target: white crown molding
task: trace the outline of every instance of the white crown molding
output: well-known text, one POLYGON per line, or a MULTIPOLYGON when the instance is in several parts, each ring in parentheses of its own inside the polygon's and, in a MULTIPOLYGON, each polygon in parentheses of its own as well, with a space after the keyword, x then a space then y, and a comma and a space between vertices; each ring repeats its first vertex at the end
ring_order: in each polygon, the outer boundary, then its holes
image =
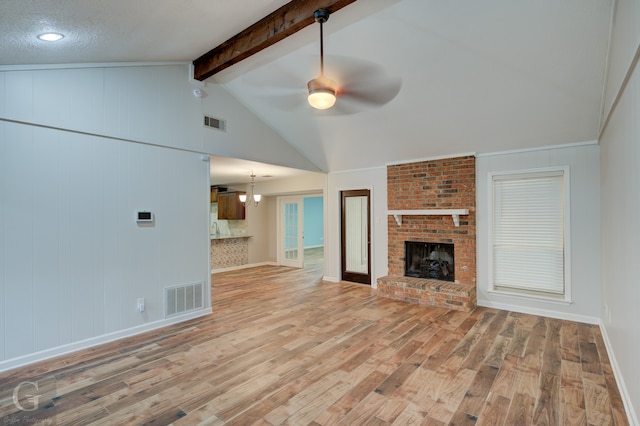
POLYGON ((486 157, 506 155, 522 153, 551 150, 571 148, 576 147, 598 145, 597 139, 592 141, 578 142, 574 143, 554 145, 545 146, 519 149, 512 150, 498 151, 494 152, 477 154, 477 157, 486 157))
POLYGON ((469 152, 467 153, 461 153, 446 155, 414 159, 395 162, 390 162, 385 164, 386 166, 390 166, 408 164, 416 163, 420 162, 440 160, 447 159, 453 159, 463 157, 474 156, 478 155, 474 152, 469 152))

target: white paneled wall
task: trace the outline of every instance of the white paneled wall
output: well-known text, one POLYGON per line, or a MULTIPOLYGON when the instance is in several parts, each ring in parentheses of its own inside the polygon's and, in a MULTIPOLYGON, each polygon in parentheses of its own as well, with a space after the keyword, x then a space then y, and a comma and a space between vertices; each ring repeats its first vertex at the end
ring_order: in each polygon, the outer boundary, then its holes
POLYGON ((633 62, 640 49, 640 0, 618 0, 616 4, 616 14, 609 58, 609 69, 606 90, 605 116, 611 113, 610 120, 600 139, 601 148, 602 234, 602 329, 611 362, 631 424, 640 425, 640 369, 637 362, 640 357, 640 310, 638 306, 640 291, 637 262, 640 255, 640 222, 637 217, 640 207, 640 67, 633 62), (609 107, 617 97, 619 102, 613 111, 609 107), (629 82, 624 87, 625 76, 629 82))
POLYGON ((138 141, 150 142, 157 145, 172 146, 201 151, 200 128, 200 102, 190 95, 185 66, 159 67, 114 67, 15 71, 1 73, 6 102, 2 111, 2 116, 13 120, 138 141))
POLYGON ((199 154, 0 121, 0 316, 1 320, 0 360, 7 360, 131 328, 163 319, 163 287, 195 282, 209 282, 208 265, 208 162, 203 162, 199 154), (156 215, 153 226, 139 226, 135 220, 135 209, 149 209, 156 215), (136 309, 136 299, 145 297, 146 311, 140 314, 136 309))
POLYGON ((187 64, 132 66, 114 64, 109 66, 79 66, 75 68, 3 70, 0 65, 0 119, 16 121, 135 141, 176 148, 253 160, 291 167, 317 171, 317 167, 295 150, 283 139, 228 93, 224 87, 216 84, 208 84, 200 89, 206 94, 201 98, 194 97, 192 92, 196 85, 188 80, 189 68, 187 64), (226 120, 227 127, 225 132, 203 127, 203 114, 226 120))
POLYGON ((377 288, 377 278, 387 275, 388 271, 387 197, 387 184, 386 167, 329 173, 327 179, 327 189, 325 199, 325 274, 324 279, 328 281, 339 281, 341 277, 340 244, 341 226, 341 191, 361 189, 369 189, 371 193, 370 203, 371 231, 371 265, 372 287, 377 288))
POLYGON ((599 259, 601 255, 600 222, 599 146, 594 142, 529 151, 521 151, 480 155, 476 160, 477 218, 477 291, 478 305, 539 314, 593 323, 598 321, 601 298, 601 271, 599 259), (565 179, 570 179, 570 251, 570 259, 566 259, 565 267, 571 270, 571 303, 563 303, 526 298, 495 293, 490 290, 489 232, 491 192, 489 173, 510 172, 517 173, 521 171, 565 166, 570 169, 565 179))
POLYGON ((640 293, 637 262, 640 255, 640 223, 637 218, 637 213, 640 209, 640 126, 638 122, 640 111, 640 72, 636 70, 603 137, 602 146, 602 264, 603 272, 602 307, 603 329, 615 353, 612 359, 618 382, 626 388, 622 393, 630 412, 632 403, 636 425, 640 417, 640 370, 637 365, 640 354, 640 310, 638 304, 640 293))
POLYGON ((162 287, 190 283, 209 282, 209 163, 201 160, 201 152, 250 159, 311 170, 314 166, 217 84, 203 86, 206 96, 198 99, 191 94, 195 84, 189 81, 187 64, 153 65, 116 64, 101 66, 0 68, 0 370, 159 325, 163 314, 162 287), (204 128, 201 121, 204 113, 228 120, 226 133, 204 128), (153 227, 138 226, 134 219, 135 209, 150 209, 157 216, 153 227), (136 312, 136 300, 145 297, 146 312, 136 312))
POLYGON ((126 66, 115 64, 101 67, 82 66, 62 69, 33 69, 2 71, 0 66, 0 119, 53 127, 121 139, 264 162, 308 170, 318 170, 314 165, 234 98, 220 85, 208 84, 201 89, 206 96, 195 98, 192 92, 196 84, 188 81, 188 66, 184 64, 147 66, 126 66), (225 119, 228 127, 224 132, 203 127, 203 114, 225 119))

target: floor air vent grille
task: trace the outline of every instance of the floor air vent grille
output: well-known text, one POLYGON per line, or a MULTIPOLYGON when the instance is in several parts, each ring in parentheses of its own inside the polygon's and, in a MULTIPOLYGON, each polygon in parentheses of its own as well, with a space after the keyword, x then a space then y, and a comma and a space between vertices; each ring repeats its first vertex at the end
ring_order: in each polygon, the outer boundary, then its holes
POLYGON ((165 289, 164 299, 165 301, 165 318, 204 308, 204 283, 200 282, 197 283, 167 287, 165 289))

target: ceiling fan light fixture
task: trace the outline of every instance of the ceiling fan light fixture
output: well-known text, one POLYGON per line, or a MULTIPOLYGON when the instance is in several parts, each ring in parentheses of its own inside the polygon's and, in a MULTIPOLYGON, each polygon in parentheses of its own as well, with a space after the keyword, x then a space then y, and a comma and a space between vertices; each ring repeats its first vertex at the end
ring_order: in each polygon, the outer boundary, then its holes
POLYGON ((334 89, 335 85, 331 80, 324 77, 319 77, 308 82, 308 103, 314 108, 322 110, 333 107, 336 101, 336 90, 334 89))

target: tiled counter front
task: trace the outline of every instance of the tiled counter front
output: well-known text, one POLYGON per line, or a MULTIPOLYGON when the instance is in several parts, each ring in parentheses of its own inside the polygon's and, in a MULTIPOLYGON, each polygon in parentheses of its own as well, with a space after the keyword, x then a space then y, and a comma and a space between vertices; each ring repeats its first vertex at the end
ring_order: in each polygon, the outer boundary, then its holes
POLYGON ((210 252, 211 258, 211 268, 212 270, 248 264, 248 236, 241 237, 235 237, 211 238, 211 248, 210 252))

